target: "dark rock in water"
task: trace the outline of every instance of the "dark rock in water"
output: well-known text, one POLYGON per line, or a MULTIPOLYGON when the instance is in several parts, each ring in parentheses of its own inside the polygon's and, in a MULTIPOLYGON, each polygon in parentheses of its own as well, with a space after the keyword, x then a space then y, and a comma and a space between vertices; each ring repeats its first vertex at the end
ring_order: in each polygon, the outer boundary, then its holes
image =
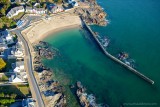
POLYGON ((35 65, 34 68, 34 70, 38 72, 42 72, 43 70, 43 66, 39 65, 35 65))
POLYGON ((77 82, 77 87, 79 88, 83 88, 83 87, 80 81, 77 82))
POLYGON ((97 104, 96 101, 96 97, 92 94, 87 94, 85 87, 82 85, 80 81, 79 81, 75 84, 77 84, 77 90, 76 94, 79 99, 79 101, 82 107, 108 107, 108 105, 106 104, 97 104))
POLYGON ((38 60, 40 60, 40 58, 44 58, 51 59, 56 55, 57 51, 57 49, 53 49, 47 42, 41 41, 40 41, 38 45, 37 43, 34 47, 35 52, 36 50, 37 55, 35 59, 38 60))
POLYGON ((75 88, 75 86, 73 84, 69 87, 71 88, 75 88))

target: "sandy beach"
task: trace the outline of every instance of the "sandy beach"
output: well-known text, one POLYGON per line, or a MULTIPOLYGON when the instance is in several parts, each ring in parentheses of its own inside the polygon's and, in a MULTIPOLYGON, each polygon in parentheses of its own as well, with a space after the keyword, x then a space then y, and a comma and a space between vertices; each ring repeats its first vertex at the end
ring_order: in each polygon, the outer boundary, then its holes
POLYGON ((43 20, 38 22, 38 23, 33 24, 29 27, 23 31, 22 32, 22 33, 30 42, 32 44, 43 39, 47 36, 54 33, 67 29, 75 28, 80 26, 81 24, 81 20, 79 16, 67 14, 60 14, 62 15, 57 15, 53 16, 48 19, 43 19, 43 20))

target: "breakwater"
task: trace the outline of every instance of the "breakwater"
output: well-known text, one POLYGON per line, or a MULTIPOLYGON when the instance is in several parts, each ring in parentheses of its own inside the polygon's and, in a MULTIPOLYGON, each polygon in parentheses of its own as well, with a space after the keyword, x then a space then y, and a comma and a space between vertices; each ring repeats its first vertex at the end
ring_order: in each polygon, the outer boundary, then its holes
POLYGON ((126 64, 120 60, 109 53, 107 52, 101 44, 99 40, 98 40, 96 36, 97 36, 91 29, 83 20, 82 23, 83 21, 83 26, 87 28, 85 29, 90 32, 93 37, 96 41, 97 43, 100 47, 104 53, 106 55, 113 60, 122 65, 131 71, 138 76, 146 81, 151 84, 154 84, 154 81, 149 78, 143 74, 131 67, 126 64))

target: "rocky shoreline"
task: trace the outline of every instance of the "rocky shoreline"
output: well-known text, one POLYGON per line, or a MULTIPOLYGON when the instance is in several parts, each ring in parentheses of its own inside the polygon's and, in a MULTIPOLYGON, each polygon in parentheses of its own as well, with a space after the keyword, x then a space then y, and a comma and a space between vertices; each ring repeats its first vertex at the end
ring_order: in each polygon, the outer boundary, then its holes
POLYGON ((51 48, 48 43, 44 42, 45 41, 40 41, 40 42, 36 44, 35 43, 33 47, 36 54, 34 58, 33 65, 34 63, 34 72, 35 70, 37 74, 36 76, 37 82, 40 89, 41 94, 46 106, 49 107, 65 107, 66 105, 66 96, 64 94, 64 88, 60 85, 59 81, 55 80, 53 80, 54 73, 49 69, 51 68, 47 68, 41 63, 42 58, 51 59, 55 57, 53 56, 56 56, 58 52, 57 52, 58 50, 51 48))
POLYGON ((82 85, 80 81, 78 81, 75 86, 73 84, 71 87, 72 89, 76 89, 76 93, 75 93, 79 100, 79 104, 80 103, 82 107, 110 107, 106 104, 97 104, 96 99, 96 98, 93 94, 89 94, 85 91, 88 90, 82 85))
POLYGON ((35 55, 33 63, 34 63, 34 70, 38 72, 42 72, 44 70, 48 70, 48 68, 45 68, 43 65, 41 61, 42 58, 49 59, 55 58, 53 57, 56 56, 56 55, 58 51, 57 50, 50 47, 48 43, 42 41, 38 41, 40 42, 36 44, 35 43, 33 47, 36 54, 35 55))
POLYGON ((102 26, 106 26, 108 22, 106 19, 107 14, 106 14, 102 8, 97 4, 96 0, 84 0, 84 1, 80 3, 80 7, 76 8, 75 7, 74 13, 80 16, 88 25, 92 25, 94 24, 102 26))

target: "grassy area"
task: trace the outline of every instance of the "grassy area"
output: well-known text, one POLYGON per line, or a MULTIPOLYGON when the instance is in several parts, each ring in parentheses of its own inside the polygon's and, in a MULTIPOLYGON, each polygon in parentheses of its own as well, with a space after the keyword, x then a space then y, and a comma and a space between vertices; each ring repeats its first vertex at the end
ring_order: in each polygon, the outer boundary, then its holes
POLYGON ((0 75, 0 82, 4 82, 8 81, 9 77, 5 75, 0 75))
POLYGON ((30 90, 28 85, 13 85, 9 86, 0 86, 0 92, 2 92, 8 94, 14 94, 12 93, 17 94, 17 97, 15 98, 19 99, 24 98, 31 95, 30 90))
POLYGON ((11 64, 16 62, 16 60, 15 59, 12 59, 4 61, 6 62, 6 66, 4 70, 2 71, 5 72, 9 72, 10 68, 11 70, 12 68, 11 64))
POLYGON ((25 95, 30 95, 30 92, 29 85, 20 85, 16 87, 19 88, 20 91, 25 95))
POLYGON ((17 21, 18 20, 24 15, 24 12, 22 12, 12 18, 13 19, 17 21))

